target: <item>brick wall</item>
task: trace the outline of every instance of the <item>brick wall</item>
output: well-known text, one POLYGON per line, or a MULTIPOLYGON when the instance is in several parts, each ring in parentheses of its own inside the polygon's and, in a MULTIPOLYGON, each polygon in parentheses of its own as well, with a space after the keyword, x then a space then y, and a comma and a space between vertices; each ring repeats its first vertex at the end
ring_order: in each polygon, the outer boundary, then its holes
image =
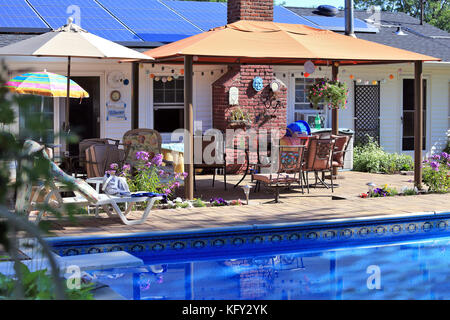
POLYGON ((227 11, 228 23, 232 23, 241 20, 246 20, 273 21, 273 0, 228 0, 227 11))
MULTIPOLYGON (((275 79, 272 66, 262 65, 241 65, 230 67, 227 73, 226 73, 212 84, 213 104, 213 127, 225 131, 232 128, 237 129, 230 124, 229 119, 231 111, 239 106, 242 110, 250 115, 251 123, 250 127, 258 132, 263 129, 269 132, 272 129, 279 129, 284 130, 286 126, 287 116, 287 103, 286 94, 287 90, 284 86, 276 98, 280 101, 280 105, 276 110, 273 108, 267 108, 267 100, 271 91, 270 84, 275 79), (239 90, 239 102, 238 106, 229 106, 229 89, 236 86, 239 90), (252 88, 253 80, 257 75, 263 79, 264 89, 258 92, 252 88), (267 118, 262 117, 264 110, 266 110, 267 118)), ((239 20, 273 21, 273 0, 228 0, 228 23, 232 23, 239 20)), ((240 155, 238 151, 233 154, 227 150, 228 162, 233 161, 235 162, 240 155)), ((245 166, 239 165, 229 165, 230 171, 237 172, 242 171, 245 166)), ((244 132, 250 129, 251 128, 241 128, 244 132)), ((253 154, 250 158, 254 158, 253 154)))

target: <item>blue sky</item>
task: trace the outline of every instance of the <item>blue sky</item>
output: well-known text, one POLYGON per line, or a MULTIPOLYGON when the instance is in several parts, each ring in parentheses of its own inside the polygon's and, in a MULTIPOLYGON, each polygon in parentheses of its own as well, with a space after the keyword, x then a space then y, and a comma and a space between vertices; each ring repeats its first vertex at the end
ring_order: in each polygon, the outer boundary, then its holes
POLYGON ((331 5, 337 7, 344 7, 345 3, 345 0, 276 0, 277 3, 281 3, 284 1, 286 2, 285 6, 307 7, 316 7, 320 5, 331 5))

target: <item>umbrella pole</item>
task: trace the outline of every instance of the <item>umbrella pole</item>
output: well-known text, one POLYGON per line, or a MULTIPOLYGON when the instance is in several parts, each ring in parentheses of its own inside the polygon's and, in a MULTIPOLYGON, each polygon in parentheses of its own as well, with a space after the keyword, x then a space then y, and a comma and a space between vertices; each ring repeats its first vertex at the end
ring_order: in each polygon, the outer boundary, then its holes
MULTIPOLYGON (((41 96, 41 100, 40 117, 40 121, 41 125, 43 124, 44 120, 43 116, 44 108, 44 96, 41 96)), ((39 136, 41 137, 39 139, 40 141, 41 144, 43 142, 42 131, 39 136)))
POLYGON ((68 60, 67 79, 67 92, 65 110, 65 118, 64 131, 69 132, 69 119, 70 99, 70 78, 71 62, 71 58, 69 55, 68 60))

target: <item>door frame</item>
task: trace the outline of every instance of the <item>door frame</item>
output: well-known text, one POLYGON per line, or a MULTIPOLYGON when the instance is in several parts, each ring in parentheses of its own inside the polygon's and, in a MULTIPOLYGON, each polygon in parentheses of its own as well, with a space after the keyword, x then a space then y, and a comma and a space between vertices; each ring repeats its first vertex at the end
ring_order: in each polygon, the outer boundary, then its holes
MULTIPOLYGON (((425 133, 426 137, 425 142, 426 140, 426 147, 421 151, 425 152, 429 149, 431 142, 431 81, 431 76, 427 74, 427 75, 424 74, 422 79, 426 80, 426 101, 427 105, 426 112, 426 131, 425 133)), ((403 150, 403 122, 401 117, 403 117, 403 79, 414 79, 414 74, 406 74, 399 76, 400 84, 399 101, 400 99, 399 118, 399 152, 413 156, 414 156, 414 150, 403 150)))
MULTIPOLYGON (((99 95, 100 95, 99 100, 100 106, 99 110, 100 122, 100 138, 105 137, 106 127, 105 128, 106 120, 106 105, 105 98, 106 78, 105 71, 96 71, 92 72, 80 71, 71 71, 71 77, 99 77, 100 85, 99 95)), ((55 136, 59 131, 62 125, 61 117, 65 112, 65 104, 62 102, 64 98, 60 100, 58 111, 58 115, 57 117, 55 111, 55 136)), ((60 140, 58 135, 58 142, 55 141, 55 144, 61 144, 61 153, 66 152, 66 144, 60 140)), ((55 70, 57 71, 50 71, 56 73, 61 72, 58 74, 64 74, 68 71, 55 70)))

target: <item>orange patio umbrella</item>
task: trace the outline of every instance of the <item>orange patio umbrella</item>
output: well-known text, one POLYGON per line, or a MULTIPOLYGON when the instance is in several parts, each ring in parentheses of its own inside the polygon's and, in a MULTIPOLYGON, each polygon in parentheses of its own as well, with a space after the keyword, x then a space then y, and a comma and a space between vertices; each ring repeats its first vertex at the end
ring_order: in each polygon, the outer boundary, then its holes
MULTIPOLYGON (((242 20, 227 25, 144 52, 156 60, 152 62, 179 63, 184 63, 185 79, 185 127, 188 132, 189 136, 185 137, 185 145, 190 148, 193 144, 193 110, 192 77, 193 63, 200 64, 241 64, 264 65, 302 65, 310 59, 315 65, 332 65, 332 80, 337 79, 339 65, 359 65, 415 62, 415 184, 420 187, 422 179, 421 163, 422 157, 422 121, 422 76, 423 61, 439 61, 440 59, 340 34, 327 30, 314 28, 309 26, 261 21, 242 20)), ((193 198, 193 155, 191 150, 185 151, 185 161, 188 174, 188 180, 185 184, 185 198, 193 198)), ((332 134, 338 134, 338 110, 333 108, 332 117, 332 134)))

